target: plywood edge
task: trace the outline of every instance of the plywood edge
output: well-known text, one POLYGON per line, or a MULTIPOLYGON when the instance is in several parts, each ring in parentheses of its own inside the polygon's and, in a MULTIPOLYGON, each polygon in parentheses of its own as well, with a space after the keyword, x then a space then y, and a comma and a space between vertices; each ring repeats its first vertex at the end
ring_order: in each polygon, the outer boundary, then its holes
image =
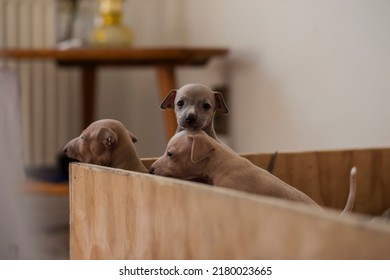
MULTIPOLYGON (((82 163, 71 163, 71 170, 70 174, 75 174, 79 170, 89 170, 98 173, 102 172, 108 174, 115 174, 128 177, 137 178, 141 178, 148 181, 151 180, 157 183, 167 184, 194 192, 210 192, 225 196, 267 205, 273 207, 278 208, 316 218, 328 220, 335 223, 344 223, 363 228, 368 228, 390 234, 390 227, 385 223, 380 222, 371 223, 371 216, 353 213, 341 216, 341 211, 335 209, 324 207, 319 210, 314 207, 299 203, 282 199, 243 192, 216 186, 212 186, 201 183, 166 177, 119 169, 82 163)), ((70 181, 70 186, 72 186, 72 181, 70 181)))
POLYGON ((388 246, 390 242, 390 230, 380 224, 369 223, 358 215, 353 215, 340 217, 338 211, 325 209, 321 211, 308 206, 288 201, 260 196, 222 188, 147 174, 83 164, 72 164, 71 171, 71 259, 255 259, 335 259, 385 259, 390 257, 388 246))
MULTIPOLYGON (((263 168, 265 168, 272 156, 276 153, 280 156, 294 156, 299 155, 303 156, 312 154, 319 155, 326 155, 346 153, 351 153, 368 151, 372 152, 379 151, 389 151, 390 147, 360 147, 356 148, 334 149, 312 150, 302 150, 290 151, 276 150, 272 152, 245 152, 239 153, 239 155, 250 160, 250 161, 254 160, 256 165, 260 164, 256 161, 259 159, 263 159, 263 168)), ((141 160, 148 169, 158 157, 148 157, 146 158, 142 158, 141 160)))
POLYGON ((370 151, 377 151, 390 150, 390 147, 382 146, 380 147, 367 147, 345 148, 325 149, 313 150, 279 150, 263 152, 243 152, 239 153, 240 155, 244 157, 255 156, 261 156, 266 155, 268 156, 273 154, 276 152, 279 154, 289 155, 304 154, 318 153, 319 154, 342 153, 349 152, 370 151))

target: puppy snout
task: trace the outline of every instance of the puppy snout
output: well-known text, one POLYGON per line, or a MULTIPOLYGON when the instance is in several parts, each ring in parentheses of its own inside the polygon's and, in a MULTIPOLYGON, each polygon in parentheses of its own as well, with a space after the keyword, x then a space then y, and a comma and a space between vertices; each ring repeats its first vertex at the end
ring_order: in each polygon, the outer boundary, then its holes
POLYGON ((63 149, 63 154, 67 155, 68 153, 68 146, 66 145, 63 149))
POLYGON ((188 124, 192 124, 196 122, 197 118, 198 117, 194 114, 188 114, 186 117, 186 121, 188 124))
POLYGON ((150 167, 149 172, 151 174, 155 174, 155 169, 152 165, 152 167, 150 167))

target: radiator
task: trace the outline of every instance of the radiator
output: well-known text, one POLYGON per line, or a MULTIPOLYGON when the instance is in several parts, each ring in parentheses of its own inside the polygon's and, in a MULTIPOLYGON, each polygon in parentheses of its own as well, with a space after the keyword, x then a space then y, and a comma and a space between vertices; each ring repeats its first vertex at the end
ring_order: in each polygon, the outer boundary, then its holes
MULTIPOLYGON (((21 101, 21 111, 23 146, 23 156, 26 167, 38 167, 55 165, 65 143, 80 133, 79 73, 76 69, 58 68, 54 61, 42 60, 22 60, 1 59, 0 67, 8 67, 16 69, 19 74, 21 101)), ((0 48, 31 48, 54 47, 56 43, 56 0, 0 0, 0 48)))

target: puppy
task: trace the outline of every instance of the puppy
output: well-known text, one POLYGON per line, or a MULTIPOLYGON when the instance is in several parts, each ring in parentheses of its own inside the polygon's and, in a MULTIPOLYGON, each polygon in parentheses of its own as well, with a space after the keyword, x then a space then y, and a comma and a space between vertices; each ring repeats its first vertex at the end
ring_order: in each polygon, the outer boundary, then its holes
POLYGON ((73 139, 66 144, 63 151, 69 158, 75 159, 81 162, 135 171, 147 173, 147 169, 140 160, 134 144, 137 140, 135 136, 130 133, 121 122, 111 119, 105 119, 96 121, 91 124, 82 132, 80 136, 73 139))
POLYGON ((216 110, 221 110, 223 114, 228 114, 228 109, 221 93, 213 91, 204 85, 200 84, 188 84, 183 86, 179 89, 170 91, 159 107, 162 109, 170 108, 175 110, 176 117, 178 125, 176 133, 184 130, 203 130, 211 137, 219 141, 215 133, 213 121, 216 110))
POLYGON ((169 142, 165 153, 153 163, 150 169, 150 173, 170 177, 189 180, 196 178, 203 178, 214 185, 258 194, 276 197, 300 202, 319 207, 315 202, 302 192, 289 185, 263 169, 256 166, 246 159, 242 157, 207 135, 204 131, 190 131, 184 130, 174 135, 169 142))

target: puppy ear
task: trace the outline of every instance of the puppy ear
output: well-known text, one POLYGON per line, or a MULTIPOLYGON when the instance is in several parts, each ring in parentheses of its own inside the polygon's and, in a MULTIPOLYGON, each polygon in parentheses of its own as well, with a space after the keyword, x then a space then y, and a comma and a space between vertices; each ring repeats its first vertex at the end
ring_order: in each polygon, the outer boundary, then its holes
POLYGON ((112 147, 117 143, 118 139, 117 134, 113 131, 110 129, 106 127, 102 127, 99 131, 96 138, 100 141, 107 147, 112 147))
POLYGON ((215 150, 215 148, 213 142, 211 141, 209 136, 201 135, 188 135, 189 139, 192 140, 191 156, 191 160, 194 164, 210 156, 215 150))
POLYGON ((175 89, 173 90, 171 90, 168 95, 167 95, 163 101, 160 106, 161 109, 165 109, 164 110, 168 108, 172 109, 174 108, 174 104, 177 90, 175 89))
POLYGON ((136 143, 138 141, 137 137, 133 135, 130 131, 127 130, 127 132, 131 139, 133 143, 136 143))
POLYGON ((228 108, 225 102, 222 94, 218 92, 213 92, 214 94, 216 105, 217 110, 222 110, 223 115, 224 114, 228 114, 229 113, 228 108))

